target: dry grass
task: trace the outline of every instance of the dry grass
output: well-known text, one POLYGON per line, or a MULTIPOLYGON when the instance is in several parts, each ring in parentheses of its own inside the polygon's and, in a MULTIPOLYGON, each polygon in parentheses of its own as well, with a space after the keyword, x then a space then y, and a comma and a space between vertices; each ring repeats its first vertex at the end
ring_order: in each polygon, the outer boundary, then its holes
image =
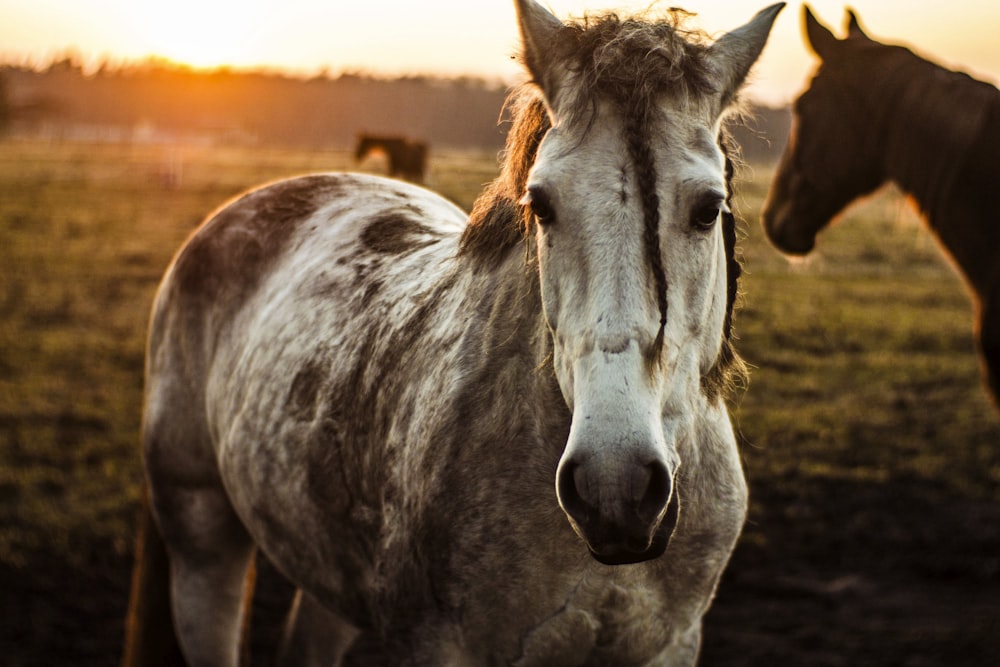
MULTIPOLYGON (((792 264, 767 247, 755 218, 770 172, 761 167, 743 179, 741 201, 747 274, 736 324, 741 352, 755 368, 751 385, 735 410, 753 496, 751 519, 706 630, 705 664, 743 665, 981 664, 1000 650, 1000 450, 1000 422, 981 389, 971 333, 971 306, 960 281, 895 194, 887 191, 852 211, 821 238, 817 257, 792 264)), ((0 618, 0 650, 6 665, 111 664, 116 658, 129 573, 134 509, 141 487, 137 443, 146 313, 159 278, 174 251, 207 212, 248 186, 290 174, 352 167, 346 154, 266 150, 50 145, 0 142, 0 618), (180 181, 169 187, 163 175, 181 163, 180 181)), ((433 155, 430 185, 466 207, 496 171, 493 155, 433 155)))

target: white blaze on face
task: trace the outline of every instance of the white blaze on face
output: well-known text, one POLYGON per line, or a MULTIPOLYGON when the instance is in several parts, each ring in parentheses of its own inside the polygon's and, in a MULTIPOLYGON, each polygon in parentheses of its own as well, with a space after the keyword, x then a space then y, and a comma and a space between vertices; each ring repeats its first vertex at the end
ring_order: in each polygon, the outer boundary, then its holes
MULTIPOLYGON (((660 261, 667 276, 667 312, 663 349, 655 350, 661 316, 646 239, 646 223, 637 178, 614 106, 602 104, 584 131, 569 132, 557 123, 542 143, 526 196, 537 213, 537 248, 544 312, 553 337, 555 373, 573 419, 557 482, 560 499, 579 533, 594 547, 593 524, 603 522, 622 531, 611 538, 630 540, 635 552, 645 552, 668 507, 680 458, 677 442, 691 429, 694 414, 705 407, 700 378, 713 365, 720 349, 726 304, 725 253, 719 225, 703 212, 715 205, 715 219, 725 200, 724 162, 710 123, 665 122, 654 151, 658 176, 660 261)), ((664 118, 686 116, 664 110, 664 118)))
POLYGON ((615 402, 632 406, 644 414, 676 414, 688 411, 688 395, 697 391, 702 377, 719 356, 726 305, 725 252, 717 212, 725 203, 724 158, 715 141, 715 126, 697 123, 680 113, 664 110, 663 136, 653 137, 658 177, 660 260, 667 276, 667 316, 661 364, 649 363, 661 321, 650 257, 645 242, 646 224, 635 172, 622 137, 621 122, 612 106, 604 104, 582 136, 556 126, 543 141, 528 187, 528 199, 548 214, 538 220, 537 243, 544 312, 553 335, 555 368, 565 399, 572 410, 592 392, 615 396, 615 402))

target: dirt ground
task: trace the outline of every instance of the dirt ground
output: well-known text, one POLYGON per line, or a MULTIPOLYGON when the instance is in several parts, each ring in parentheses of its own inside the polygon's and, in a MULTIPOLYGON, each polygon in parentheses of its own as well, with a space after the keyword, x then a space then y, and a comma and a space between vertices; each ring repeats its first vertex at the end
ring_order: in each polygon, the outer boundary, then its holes
MULTIPOLYGON (((816 490, 816 498, 842 498, 843 505, 809 506, 808 500, 783 498, 758 487, 747 537, 738 549, 706 621, 702 665, 753 666, 796 665, 822 667, 873 665, 905 667, 987 665, 1000 655, 1000 578, 998 572, 1000 510, 991 503, 948 502, 941 489, 929 489, 916 482, 908 486, 836 486, 816 490), (796 515, 809 524, 820 520, 819 512, 837 512, 834 528, 811 531, 766 517, 768 507, 797 502, 796 515), (857 542, 861 530, 868 536, 866 544, 857 542)), ((0 649, 9 667, 68 665, 83 667, 115 664, 119 657, 131 562, 126 558, 112 556, 75 570, 60 562, 37 563, 25 570, 0 569, 0 649)), ((265 562, 261 566, 253 620, 252 665, 266 665, 292 591, 265 562)))

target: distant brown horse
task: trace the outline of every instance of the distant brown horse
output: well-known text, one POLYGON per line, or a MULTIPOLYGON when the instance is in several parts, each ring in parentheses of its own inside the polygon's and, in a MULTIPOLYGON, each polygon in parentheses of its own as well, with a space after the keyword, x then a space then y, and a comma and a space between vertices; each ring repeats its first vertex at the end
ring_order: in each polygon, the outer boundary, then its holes
POLYGON ((389 176, 400 177, 411 182, 422 183, 426 173, 428 149, 426 143, 411 140, 401 137, 391 137, 360 134, 355 152, 355 159, 359 162, 372 152, 382 151, 387 155, 389 163, 389 176))
POLYGON ((943 248, 953 259, 976 296, 978 313, 977 336, 985 366, 984 372, 995 399, 1000 395, 1000 226, 992 199, 1000 184, 1000 92, 993 86, 927 61, 904 47, 881 44, 865 35, 855 14, 848 12, 848 36, 840 41, 805 7, 804 13, 806 41, 823 61, 810 86, 795 103, 793 130, 762 212, 762 221, 770 241, 783 252, 799 255, 812 251, 816 236, 847 204, 890 180, 915 199, 943 248))

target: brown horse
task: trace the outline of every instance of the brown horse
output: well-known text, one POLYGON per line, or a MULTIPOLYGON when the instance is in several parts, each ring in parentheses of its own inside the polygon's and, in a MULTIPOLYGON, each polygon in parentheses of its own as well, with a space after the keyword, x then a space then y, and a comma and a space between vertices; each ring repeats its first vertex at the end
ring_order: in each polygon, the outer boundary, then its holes
POLYGON ((968 283, 977 300, 977 336, 985 366, 984 372, 995 399, 1000 393, 1000 226, 996 222, 990 196, 1000 185, 1000 171, 996 159, 1000 144, 1000 92, 993 86, 925 60, 904 47, 879 43, 864 33, 855 14, 848 12, 847 38, 839 40, 804 7, 806 41, 823 62, 811 84, 795 103, 793 131, 762 211, 762 223, 773 245, 785 252, 802 256, 813 249, 816 235, 853 199, 871 192, 890 180, 916 200, 929 225, 968 283))
POLYGON ((389 164, 389 176, 400 177, 411 182, 422 183, 426 173, 428 149, 426 143, 415 141, 401 137, 391 137, 360 134, 355 152, 355 159, 359 162, 372 152, 381 151, 387 155, 389 164))

